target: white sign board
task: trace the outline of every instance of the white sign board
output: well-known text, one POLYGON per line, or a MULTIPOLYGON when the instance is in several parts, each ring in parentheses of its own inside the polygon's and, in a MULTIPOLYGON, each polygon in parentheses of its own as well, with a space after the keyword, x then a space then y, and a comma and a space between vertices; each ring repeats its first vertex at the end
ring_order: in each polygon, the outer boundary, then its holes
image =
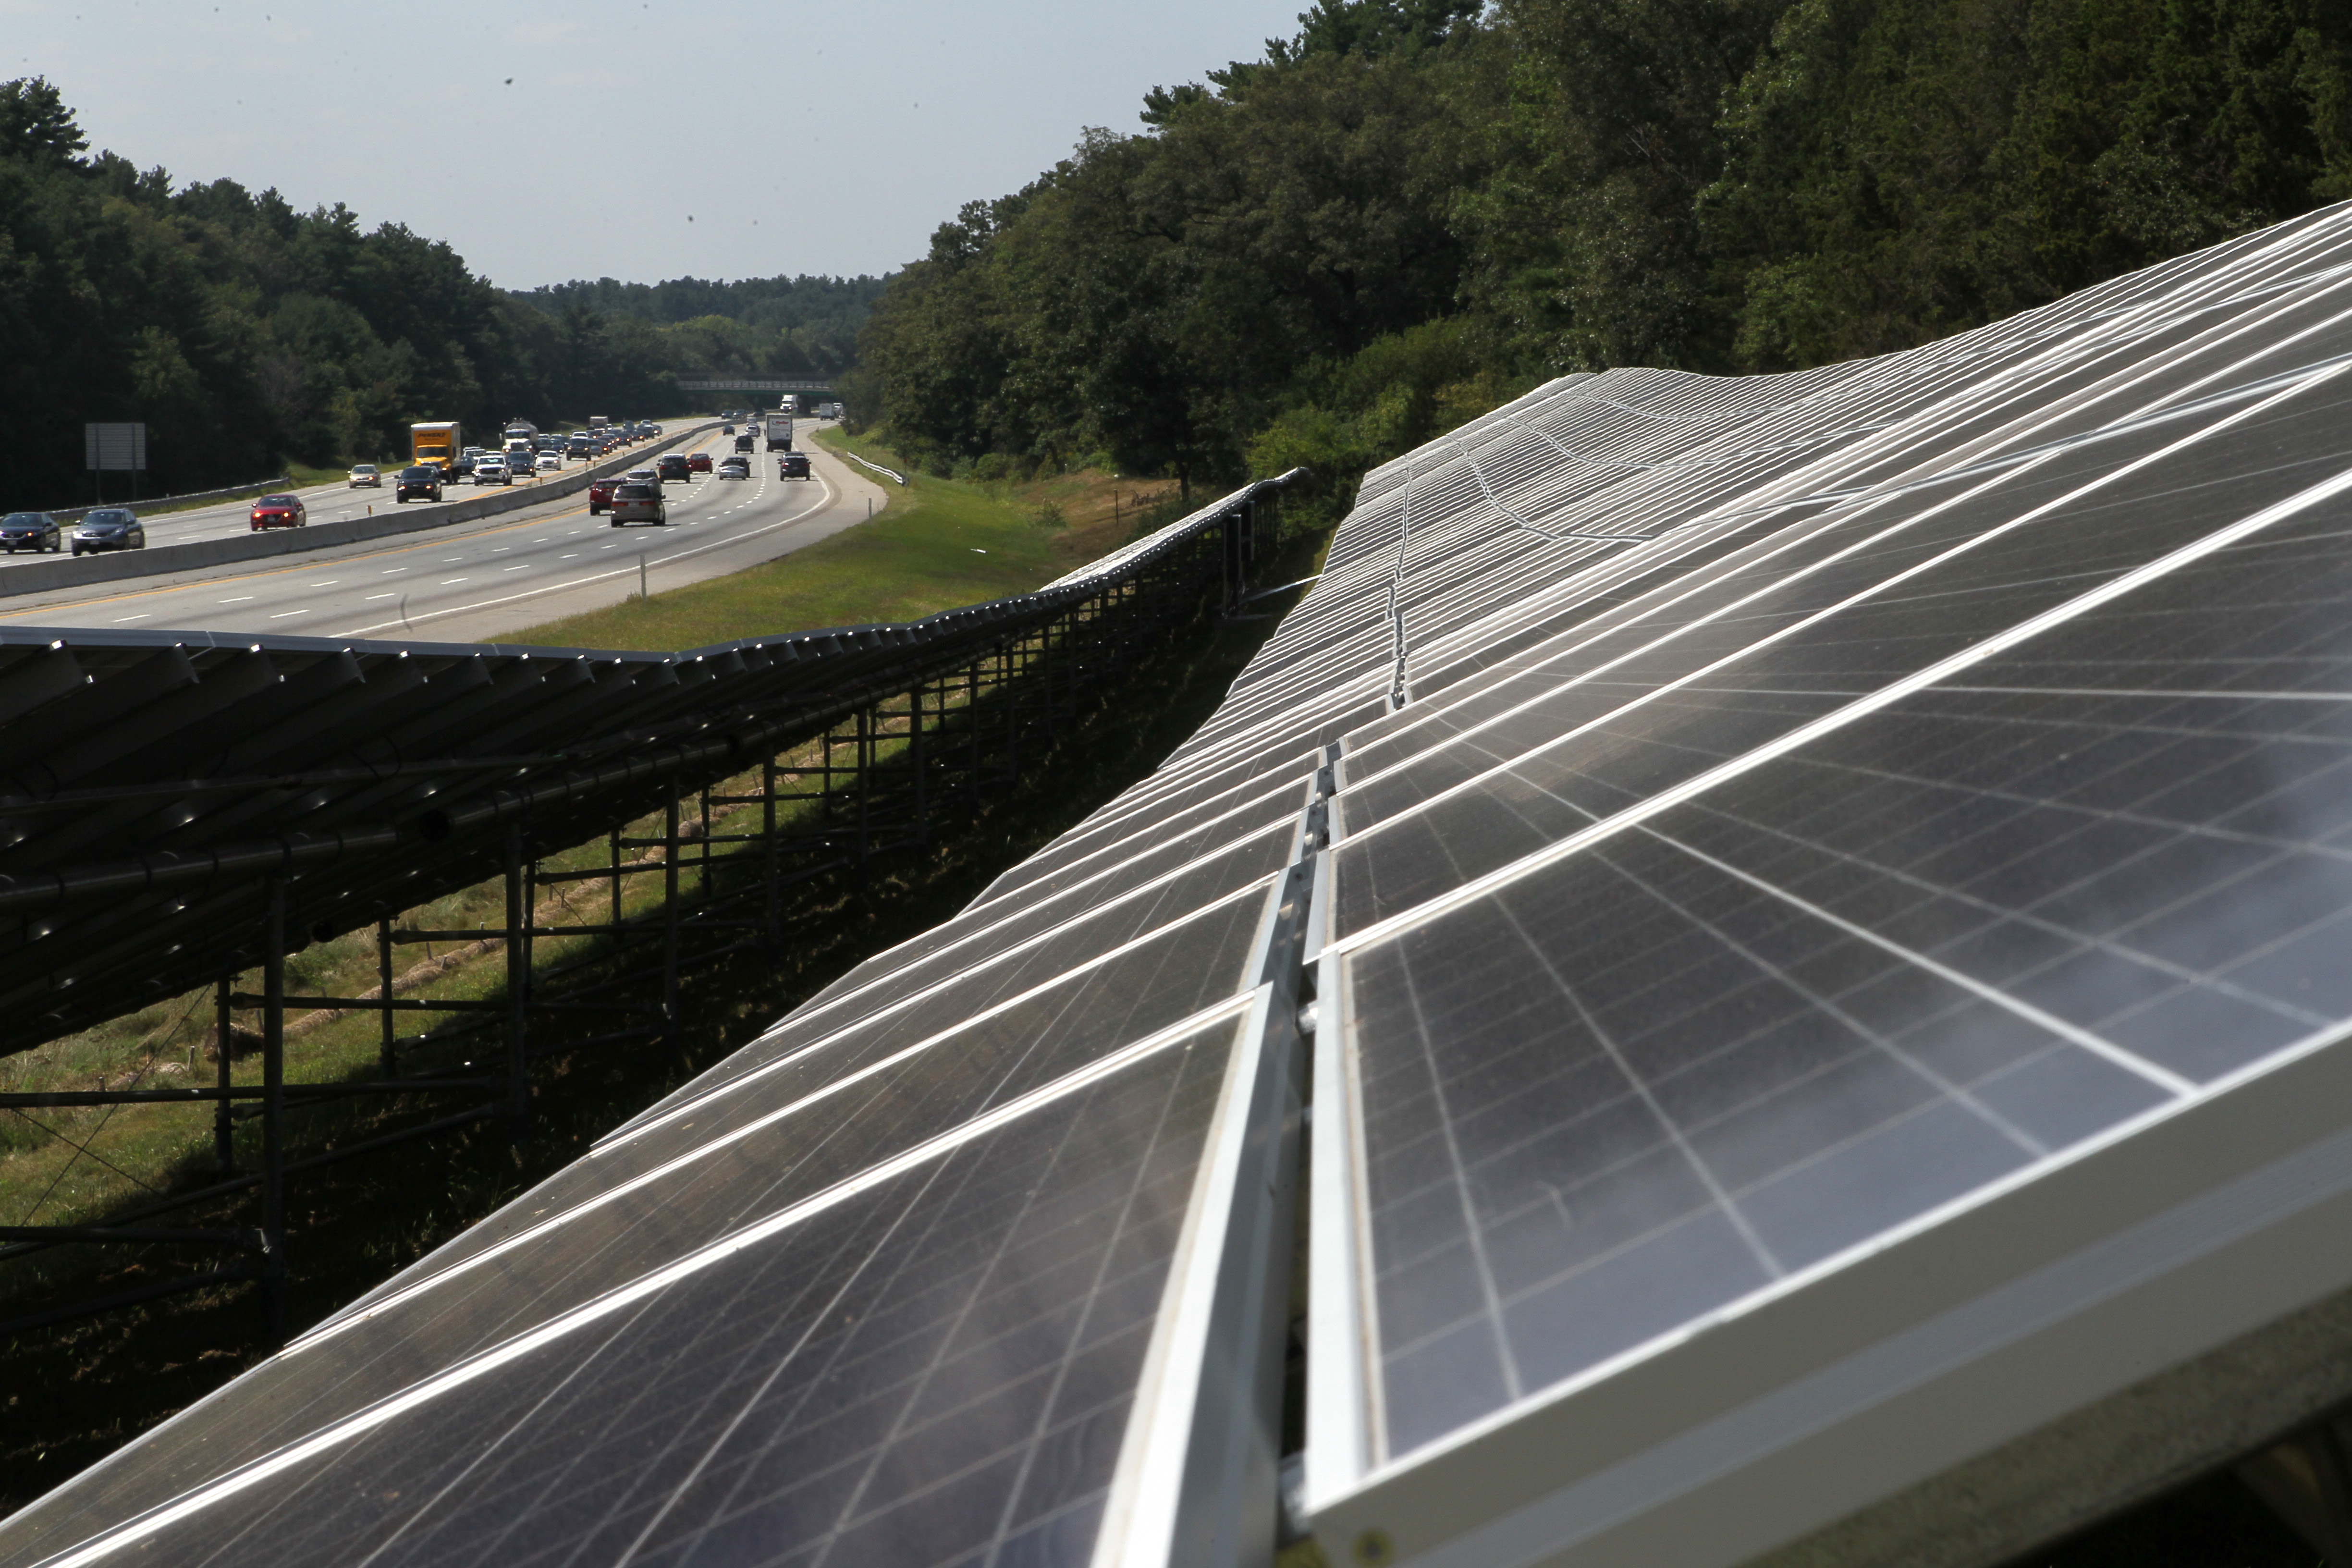
POLYGON ((142 421, 127 423, 85 423, 86 468, 92 471, 143 471, 146 468, 146 427, 142 421))

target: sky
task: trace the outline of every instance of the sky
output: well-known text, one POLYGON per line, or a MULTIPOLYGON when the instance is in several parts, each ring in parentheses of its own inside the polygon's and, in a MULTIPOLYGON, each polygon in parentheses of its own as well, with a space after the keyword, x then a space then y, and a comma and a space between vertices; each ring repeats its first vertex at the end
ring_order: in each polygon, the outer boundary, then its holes
POLYGON ((300 209, 345 202, 369 228, 391 221, 451 243, 476 271, 509 289, 604 275, 626 280, 881 273, 922 255, 932 229, 965 202, 1011 193, 1066 154, 1088 125, 1134 132, 1143 92, 1262 52, 1266 37, 1294 32, 1304 0, 1032 0, 1012 6, 932 0, 684 4, 675 0, 577 0, 508 6, 430 0, 362 5, 335 0, 0 0, 1 79, 41 74, 58 85, 91 143, 188 184, 227 176, 256 191, 273 186, 300 209))

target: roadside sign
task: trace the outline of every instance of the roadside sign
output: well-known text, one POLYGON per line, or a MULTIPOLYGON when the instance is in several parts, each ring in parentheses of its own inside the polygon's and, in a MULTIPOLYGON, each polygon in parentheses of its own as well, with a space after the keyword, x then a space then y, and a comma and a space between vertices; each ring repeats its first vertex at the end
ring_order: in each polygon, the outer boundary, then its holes
POLYGON ((146 427, 143 422, 121 423, 85 423, 86 468, 91 472, 146 470, 146 427))

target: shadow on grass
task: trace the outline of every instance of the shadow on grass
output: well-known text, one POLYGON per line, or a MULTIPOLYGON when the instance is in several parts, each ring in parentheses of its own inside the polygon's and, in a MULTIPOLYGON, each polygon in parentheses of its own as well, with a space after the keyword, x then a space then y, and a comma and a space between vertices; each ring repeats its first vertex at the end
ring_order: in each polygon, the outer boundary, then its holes
MULTIPOLYGON (((1100 698, 1092 717, 1063 725, 1052 748, 1032 753, 1021 782, 970 808, 936 814, 932 845, 877 859, 862 891, 845 871, 805 882, 789 893, 782 961, 748 950, 696 972, 683 984, 680 1060, 667 1065, 658 1046, 646 1041, 548 1058, 534 1066, 532 1132, 519 1152, 497 1121, 305 1173, 289 1183, 287 1327, 298 1333, 581 1154, 603 1132, 743 1044, 857 963, 950 918, 997 877, 1150 771, 1203 721, 1278 619, 1222 623, 1204 612, 1100 698)), ((0 1345, 0 1515, 32 1500, 263 1358, 259 1288, 236 1282, 20 1334, 0 1345)), ((289 1158, 424 1122, 438 1112, 429 1106, 341 1100, 289 1118, 289 1158)), ((202 1267, 190 1256, 126 1247, 71 1270, 71 1299, 121 1291, 202 1267)), ((175 1226, 253 1226, 259 1200, 251 1194, 170 1216, 175 1226)), ((1270 584, 1304 575, 1322 543, 1315 535, 1292 541, 1260 574, 1270 584)), ((534 1043, 562 1044, 562 1015, 533 1023, 534 1043)), ((0 1318, 48 1304, 20 1292, 0 1298, 0 1318)), ((196 1162, 180 1173, 180 1191, 205 1185, 214 1174, 196 1162)), ((1256 607, 1286 609, 1289 596, 1256 607)))

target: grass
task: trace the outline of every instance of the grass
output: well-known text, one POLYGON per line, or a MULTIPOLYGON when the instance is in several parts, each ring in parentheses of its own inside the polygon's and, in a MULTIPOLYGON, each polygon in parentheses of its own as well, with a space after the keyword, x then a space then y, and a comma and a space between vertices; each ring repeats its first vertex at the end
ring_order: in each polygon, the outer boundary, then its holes
MULTIPOLYGON (((934 612, 1029 591, 1101 554, 1159 515, 1158 489, 1088 472, 1022 486, 919 477, 906 489, 881 480, 891 500, 873 520, 759 567, 531 627, 501 641, 557 647, 669 651, 772 633, 919 618, 934 612)), ((827 429, 818 437, 826 446, 857 450, 890 466, 892 454, 827 429)))
MULTIPOLYGON (((1222 624, 1204 615, 1043 756, 1032 758, 1026 783, 958 817, 940 816, 934 846, 885 859, 865 889, 838 876, 795 889, 782 963, 747 954, 696 976, 686 991, 682 1060, 666 1064, 656 1050, 608 1049, 536 1064, 532 1138, 518 1152, 495 1122, 304 1174, 289 1193, 289 1326, 298 1331, 574 1157, 601 1131, 735 1047, 867 955, 915 935, 961 909, 988 882, 1150 769, 1203 720, 1275 621, 1222 624)), ((1037 584, 1152 520, 1136 513, 1131 482, 1079 474, 1025 488, 924 479, 872 524, 802 552, 796 584, 766 568, 655 596, 635 624, 591 616, 600 646, 675 647, 792 627, 898 618, 1037 584)), ((18 1335, 7 1343, 0 1388, 0 1513, 48 1489, 257 1359, 256 1287, 236 1282, 18 1335)), ((162 1192, 185 1191, 214 1180, 210 1108, 140 1106, 0 1115, 0 1223, 100 1223, 162 1192)), ((0 1062, 0 1088, 19 1089, 209 1082, 210 993, 194 993, 0 1062)), ((187 1272, 197 1256, 158 1248, 63 1248, 0 1263, 0 1317, 187 1272)), ((289 1017, 289 1081, 374 1077, 379 1022, 357 1014, 289 1017)), ((289 1116, 289 1158, 423 1121, 436 1112, 420 1101, 331 1101, 289 1116)), ((376 983, 372 932, 315 944, 288 960, 288 988, 353 995, 376 983)), ((492 883, 446 895, 402 922, 464 930, 502 920, 502 889, 492 883)), ((448 1000, 500 994, 505 955, 489 951, 433 979, 428 994, 448 1000)), ((172 1226, 253 1225, 258 1200, 247 1194, 168 1216, 172 1226)), ((593 938, 539 944, 541 964, 597 962, 593 938)), ((1267 580, 1302 575, 1315 542, 1300 541, 1267 580)), ((257 1121, 236 1131, 239 1168, 257 1162, 257 1121)), ((546 860, 548 865, 601 863, 602 841, 546 860)), ((630 908, 652 902, 659 879, 639 877, 630 908)), ((257 1058, 232 1063, 236 1083, 257 1081, 257 1058)), ((396 949, 403 969, 427 950, 396 949)))

